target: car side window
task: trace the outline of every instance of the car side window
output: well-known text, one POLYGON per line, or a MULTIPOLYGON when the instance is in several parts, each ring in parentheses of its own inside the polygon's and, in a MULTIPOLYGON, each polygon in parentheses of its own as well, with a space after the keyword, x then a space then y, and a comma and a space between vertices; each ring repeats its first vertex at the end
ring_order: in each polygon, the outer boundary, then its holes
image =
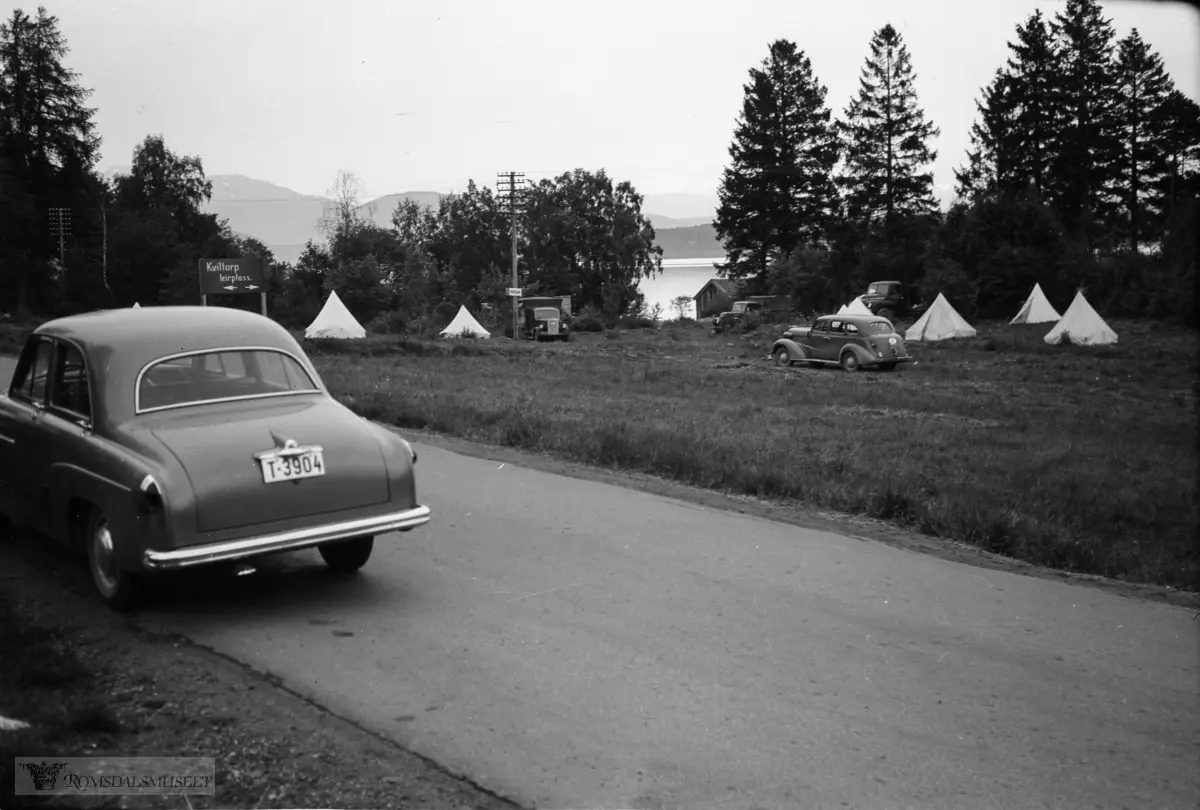
POLYGON ((29 402, 39 404, 44 403, 50 369, 52 350, 52 342, 44 337, 37 337, 26 347, 27 356, 22 358, 17 375, 13 382, 11 392, 14 396, 29 402))
POLYGON ((823 334, 827 332, 829 324, 828 321, 817 321, 812 328, 812 332, 815 334, 823 334))
POLYGON ((831 332, 839 334, 843 332, 843 322, 839 321, 833 321, 829 323, 831 332))
POLYGON ((845 332, 848 334, 857 334, 859 330, 855 324, 846 322, 845 327, 845 332))
MULTIPOLYGON (((262 382, 278 390, 297 390, 311 388, 311 382, 303 371, 291 357, 277 352, 261 352, 255 356, 258 368, 258 375, 262 382)), ((551 317, 555 317, 559 314, 555 311, 551 317)))
POLYGON ((81 350, 72 344, 60 342, 57 366, 54 374, 51 401, 51 406, 91 420, 91 401, 86 366, 81 350))

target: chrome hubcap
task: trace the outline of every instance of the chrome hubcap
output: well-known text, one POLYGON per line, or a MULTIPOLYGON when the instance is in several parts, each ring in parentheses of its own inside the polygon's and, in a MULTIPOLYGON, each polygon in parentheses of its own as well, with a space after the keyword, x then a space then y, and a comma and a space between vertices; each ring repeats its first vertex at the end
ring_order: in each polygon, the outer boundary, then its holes
POLYGON ((100 521, 94 531, 92 546, 93 550, 92 561, 93 574, 97 585, 103 593, 108 594, 116 590, 117 586, 117 578, 114 563, 114 547, 113 538, 106 522, 100 521))

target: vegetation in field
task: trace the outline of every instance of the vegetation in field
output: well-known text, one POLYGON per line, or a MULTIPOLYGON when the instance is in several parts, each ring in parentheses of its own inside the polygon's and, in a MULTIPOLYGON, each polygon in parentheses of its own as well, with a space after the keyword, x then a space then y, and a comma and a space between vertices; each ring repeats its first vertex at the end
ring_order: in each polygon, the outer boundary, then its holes
POLYGON ((68 628, 49 628, 34 620, 28 608, 0 599, 0 715, 20 720, 30 725, 27 729, 0 732, 4 744, 0 762, 0 806, 14 806, 14 756, 82 755, 89 740, 111 734, 119 729, 118 721, 106 705, 106 697, 94 683, 97 673, 80 651, 88 642, 68 628))
POLYGON ((1109 347, 1049 347, 1040 340, 1046 329, 1019 329, 983 324, 977 339, 913 347, 918 362, 901 372, 852 374, 807 368, 775 369, 764 362, 772 335, 709 339, 703 326, 668 326, 656 331, 625 332, 615 341, 597 335, 549 348, 498 341, 453 342, 386 338, 354 344, 329 340, 307 346, 330 390, 361 414, 398 425, 547 453, 585 463, 643 471, 702 487, 871 516, 1038 564, 1141 582, 1200 589, 1200 550, 1196 535, 1196 396, 1190 372, 1198 346, 1195 333, 1118 321, 1123 343, 1109 347))

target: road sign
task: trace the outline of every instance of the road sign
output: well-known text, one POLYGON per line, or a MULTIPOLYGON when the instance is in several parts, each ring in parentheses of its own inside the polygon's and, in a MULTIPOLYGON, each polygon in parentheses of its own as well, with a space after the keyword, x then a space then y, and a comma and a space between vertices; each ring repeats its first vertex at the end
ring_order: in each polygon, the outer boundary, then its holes
POLYGON ((209 259, 199 259, 199 273, 200 291, 202 295, 250 293, 265 293, 265 274, 262 260, 257 257, 239 257, 235 258, 209 259))
POLYGON ((522 294, 522 288, 507 288, 507 295, 511 297, 520 297, 522 294))

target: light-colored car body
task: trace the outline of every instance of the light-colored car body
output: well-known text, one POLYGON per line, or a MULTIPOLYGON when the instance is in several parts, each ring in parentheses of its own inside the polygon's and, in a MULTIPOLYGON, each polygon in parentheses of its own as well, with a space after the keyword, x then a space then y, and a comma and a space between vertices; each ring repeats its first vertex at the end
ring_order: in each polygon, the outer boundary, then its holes
POLYGON ((794 363, 806 362, 813 366, 838 365, 850 372, 865 367, 890 370, 911 360, 903 336, 898 334, 890 320, 874 315, 841 314, 820 316, 809 326, 792 326, 773 345, 771 356, 777 366, 789 366, 794 363))
POLYGON ((366 563, 376 534, 414 528, 429 521, 430 509, 418 503, 415 480, 416 453, 402 437, 353 413, 331 396, 296 340, 277 323, 259 315, 220 307, 157 307, 94 312, 50 321, 29 335, 7 393, 0 395, 0 511, 16 521, 88 553, 94 579, 103 599, 118 610, 133 605, 143 574, 248 559, 265 554, 316 546, 332 569, 349 573, 366 563))

